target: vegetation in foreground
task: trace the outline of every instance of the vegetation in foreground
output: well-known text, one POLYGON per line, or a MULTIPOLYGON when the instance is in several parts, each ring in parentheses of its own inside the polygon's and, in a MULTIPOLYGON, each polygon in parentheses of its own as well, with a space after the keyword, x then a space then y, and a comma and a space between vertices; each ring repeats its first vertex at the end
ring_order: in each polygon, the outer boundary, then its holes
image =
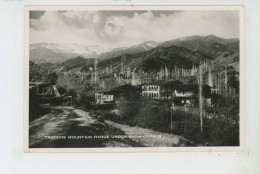
POLYGON ((173 128, 171 131, 171 115, 170 104, 165 102, 146 100, 148 99, 143 99, 139 102, 129 102, 122 100, 116 107, 113 111, 93 111, 100 115, 106 119, 119 123, 126 124, 132 126, 137 126, 145 128, 149 128, 158 131, 171 133, 182 136, 200 145, 215 146, 239 146, 239 119, 238 115, 239 111, 238 106, 238 102, 231 99, 229 107, 221 107, 214 110, 215 111, 208 109, 204 110, 203 123, 203 132, 201 132, 200 125, 200 121, 197 108, 186 108, 180 107, 172 112, 173 128))

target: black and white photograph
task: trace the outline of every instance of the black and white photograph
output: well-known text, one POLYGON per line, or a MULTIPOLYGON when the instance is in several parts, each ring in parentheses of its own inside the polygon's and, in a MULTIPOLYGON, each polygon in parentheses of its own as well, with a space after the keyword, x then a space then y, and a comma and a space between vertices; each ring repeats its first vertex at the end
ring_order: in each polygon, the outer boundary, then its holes
POLYGON ((161 149, 173 150, 178 149, 186 150, 199 148, 214 149, 214 147, 240 147, 243 143, 243 112, 241 112, 243 101, 243 82, 241 78, 243 74, 243 31, 243 8, 236 6, 225 6, 216 8, 198 7, 128 7, 88 7, 82 8, 28 6, 25 11, 25 70, 26 104, 28 108, 25 112, 25 147, 27 151, 40 149, 75 149, 81 151, 95 149, 102 149, 127 151, 161 149))

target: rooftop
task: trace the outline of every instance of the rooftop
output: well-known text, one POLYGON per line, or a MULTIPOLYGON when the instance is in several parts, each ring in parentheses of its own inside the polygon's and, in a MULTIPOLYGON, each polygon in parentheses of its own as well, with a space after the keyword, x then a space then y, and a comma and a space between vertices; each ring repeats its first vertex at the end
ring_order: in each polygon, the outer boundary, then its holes
POLYGON ((110 92, 115 91, 120 88, 130 88, 134 89, 139 90, 139 88, 135 86, 133 86, 129 84, 122 84, 118 85, 115 85, 108 88, 102 89, 96 92, 99 92, 97 93, 106 92, 110 92))
POLYGON ((44 84, 44 82, 29 82, 29 85, 34 85, 38 86, 39 85, 44 84))
POLYGON ((181 84, 183 83, 177 80, 165 80, 167 81, 163 80, 159 80, 161 81, 157 81, 149 83, 143 84, 144 85, 152 85, 163 86, 171 84, 177 84, 175 85, 180 84, 181 84))
MULTIPOLYGON (((174 89, 179 90, 192 90, 196 89, 197 90, 199 86, 198 84, 178 84, 180 85, 176 85, 174 88, 174 89)), ((205 84, 202 85, 204 89, 205 87, 208 88, 206 87, 211 88, 209 85, 205 84)))

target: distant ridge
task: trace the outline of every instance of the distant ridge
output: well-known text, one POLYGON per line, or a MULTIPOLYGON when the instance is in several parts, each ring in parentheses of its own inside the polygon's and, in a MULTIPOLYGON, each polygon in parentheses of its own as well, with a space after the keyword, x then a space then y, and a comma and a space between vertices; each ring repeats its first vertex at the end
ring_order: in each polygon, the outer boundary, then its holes
POLYGON ((127 66, 131 68, 151 69, 158 68, 162 65, 175 66, 181 66, 184 68, 191 68, 193 64, 198 65, 201 60, 213 61, 217 64, 221 65, 225 64, 235 66, 239 65, 235 62, 239 62, 239 39, 224 39, 213 35, 205 36, 199 36, 195 35, 195 36, 184 37, 160 43, 158 42, 149 41, 136 45, 130 47, 114 49, 109 52, 102 53, 97 57, 91 57, 87 58, 83 56, 78 55, 53 63, 44 62, 39 64, 49 70, 60 72, 72 71, 77 72, 89 71, 89 68, 94 66, 94 60, 98 58, 98 67, 100 71, 112 65, 114 67, 119 67, 122 61, 127 66))
POLYGON ((225 39, 212 35, 208 35, 210 36, 192 36, 181 38, 175 39, 168 41, 164 42, 158 46, 162 46, 167 47, 173 45, 184 47, 190 49, 190 50, 200 52, 204 54, 209 54, 207 55, 217 58, 215 57, 221 56, 223 52, 227 52, 231 54, 235 53, 239 50, 237 50, 239 44, 239 40, 234 38, 230 39, 225 39))

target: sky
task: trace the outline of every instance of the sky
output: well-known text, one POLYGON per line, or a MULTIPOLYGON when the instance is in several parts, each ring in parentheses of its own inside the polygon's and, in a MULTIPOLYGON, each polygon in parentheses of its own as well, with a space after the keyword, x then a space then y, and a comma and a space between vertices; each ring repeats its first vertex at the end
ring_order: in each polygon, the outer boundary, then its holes
POLYGON ((30 43, 60 43, 58 44, 74 43, 86 45, 98 45, 107 48, 114 48, 135 45, 147 41, 153 41, 160 42, 188 36, 197 35, 207 36, 208 35, 215 35, 224 38, 239 38, 239 11, 30 11, 30 43))

